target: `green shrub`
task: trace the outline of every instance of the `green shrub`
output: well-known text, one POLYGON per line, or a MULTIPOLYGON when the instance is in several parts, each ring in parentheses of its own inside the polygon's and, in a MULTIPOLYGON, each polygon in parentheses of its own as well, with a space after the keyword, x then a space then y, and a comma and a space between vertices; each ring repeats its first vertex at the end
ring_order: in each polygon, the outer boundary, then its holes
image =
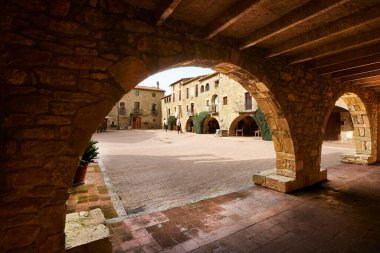
POLYGON ((254 114, 252 116, 256 122, 258 126, 261 131, 262 139, 267 141, 271 141, 272 139, 272 134, 267 122, 264 114, 259 107, 254 114))
POLYGON ((168 129, 170 130, 174 130, 172 129, 173 125, 173 121, 174 123, 176 121, 176 117, 174 116, 169 116, 167 121, 168 125, 168 129))
POLYGON ((94 161, 94 159, 96 159, 99 152, 97 152, 98 148, 96 145, 98 142, 94 140, 90 140, 81 158, 80 165, 85 165, 90 163, 94 161))
POLYGON ((195 132, 198 134, 202 134, 203 132, 203 125, 204 119, 208 117, 209 116, 209 112, 203 111, 198 114, 194 115, 192 119, 193 120, 193 124, 195 129, 195 132))

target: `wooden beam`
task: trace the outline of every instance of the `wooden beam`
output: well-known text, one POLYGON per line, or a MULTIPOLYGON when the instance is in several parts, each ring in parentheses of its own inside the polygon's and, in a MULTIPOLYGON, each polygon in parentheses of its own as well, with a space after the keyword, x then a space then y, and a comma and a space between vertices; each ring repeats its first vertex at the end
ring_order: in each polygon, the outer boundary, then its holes
POLYGON ((207 39, 209 39, 216 35, 243 17, 251 11, 255 5, 259 0, 245 0, 243 1, 239 1, 231 7, 217 19, 210 24, 207 29, 209 32, 207 36, 207 39))
POLYGON ((377 30, 372 30, 360 33, 353 37, 350 37, 340 41, 321 46, 312 50, 309 50, 295 58, 291 62, 291 64, 300 63, 308 61, 330 55, 337 54, 341 52, 348 51, 348 50, 362 47, 380 42, 380 29, 375 29, 377 30))
POLYGON ((340 80, 344 82, 351 81, 359 80, 364 79, 371 77, 375 78, 380 77, 380 70, 377 70, 375 71, 364 73, 359 74, 345 77, 342 77, 340 80))
POLYGON ((334 65, 329 66, 318 69, 317 72, 319 74, 326 74, 333 73, 346 70, 353 69, 359 67, 365 66, 377 63, 380 63, 380 53, 378 54, 373 56, 356 59, 349 61, 348 61, 334 65))
POLYGON ((362 10, 359 12, 330 23, 325 25, 324 26, 301 35, 289 40, 274 48, 269 53, 268 57, 272 57, 286 53, 309 45, 322 42, 327 39, 340 34, 353 31, 358 30, 374 23, 380 23, 380 6, 375 6, 362 10))
POLYGON ((310 1, 306 4, 292 11, 266 26, 258 30, 247 36, 243 41, 240 47, 241 50, 250 47, 270 38, 274 36, 298 25, 309 20, 325 13, 349 1, 350 0, 326 0, 322 1, 310 1))
POLYGON ((365 78, 358 80, 351 81, 350 84, 355 86, 356 85, 360 85, 365 83, 368 84, 380 82, 380 78, 375 76, 376 77, 371 77, 365 78))
POLYGON ((157 26, 162 25, 165 21, 173 12, 176 7, 180 4, 182 0, 171 0, 167 1, 163 1, 165 2, 162 4, 157 12, 156 17, 156 24, 157 26))
POLYGON ((306 64, 306 67, 314 70, 322 68, 329 67, 333 65, 347 62, 365 57, 369 57, 380 53, 380 44, 377 45, 373 45, 366 47, 358 49, 350 50, 345 52, 337 55, 325 57, 322 58, 306 64))
POLYGON ((380 63, 376 63, 369 65, 360 67, 347 70, 336 72, 330 75, 331 78, 338 78, 355 75, 363 73, 374 72, 372 71, 380 70, 380 63))
POLYGON ((379 81, 371 83, 363 83, 359 85, 356 86, 358 86, 367 88, 370 87, 376 87, 380 86, 380 79, 379 81))

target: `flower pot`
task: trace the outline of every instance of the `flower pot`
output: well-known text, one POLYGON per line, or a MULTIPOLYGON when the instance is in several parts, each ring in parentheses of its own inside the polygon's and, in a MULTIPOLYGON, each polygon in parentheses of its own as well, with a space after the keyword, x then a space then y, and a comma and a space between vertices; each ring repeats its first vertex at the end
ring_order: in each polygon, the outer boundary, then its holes
POLYGON ((85 178, 87 170, 88 164, 84 164, 86 165, 78 165, 74 179, 73 184, 73 186, 80 185, 85 183, 85 178))

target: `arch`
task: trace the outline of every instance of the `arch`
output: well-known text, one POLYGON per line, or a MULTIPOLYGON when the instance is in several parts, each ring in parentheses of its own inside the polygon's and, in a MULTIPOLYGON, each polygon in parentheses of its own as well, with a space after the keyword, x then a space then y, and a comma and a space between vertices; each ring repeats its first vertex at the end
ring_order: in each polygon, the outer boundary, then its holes
MULTIPOLYGON (((376 161, 376 160, 372 146, 372 138, 371 133, 372 133, 369 115, 366 106, 361 98, 355 93, 347 92, 342 95, 339 98, 346 104, 347 108, 350 113, 354 129, 353 134, 353 141, 355 144, 355 154, 348 154, 342 156, 342 162, 364 164, 372 163, 376 161)), ((331 115, 332 115, 335 104, 329 108, 329 112, 324 120, 323 129, 324 129, 323 133, 325 134, 327 130, 328 123, 331 115)))
POLYGON ((209 83, 206 83, 205 87, 205 91, 209 91, 210 90, 210 86, 209 83))
POLYGON ((200 93, 204 93, 205 89, 204 90, 204 85, 201 85, 200 89, 200 93))
POLYGON ((203 133, 206 134, 215 134, 217 129, 220 129, 219 124, 219 123, 216 118, 210 116, 206 118, 205 119, 203 122, 203 133))
POLYGON ((229 135, 231 136, 235 136, 236 134, 236 130, 242 130, 243 137, 244 136, 254 136, 254 131, 258 130, 259 128, 256 122, 251 115, 241 115, 237 117, 231 122, 229 129, 229 135))
POLYGON ((186 122, 186 124, 185 131, 188 132, 194 132, 194 124, 192 118, 190 117, 186 122))

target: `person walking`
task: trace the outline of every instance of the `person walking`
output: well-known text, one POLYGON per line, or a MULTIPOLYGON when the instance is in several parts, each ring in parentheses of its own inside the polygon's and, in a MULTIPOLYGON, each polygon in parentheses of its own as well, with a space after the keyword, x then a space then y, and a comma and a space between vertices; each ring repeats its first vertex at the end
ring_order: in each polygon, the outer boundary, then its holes
POLYGON ((166 119, 165 117, 163 122, 165 131, 167 132, 168 128, 168 124, 166 119))
POLYGON ((182 133, 181 124, 181 122, 179 118, 178 118, 176 123, 177 127, 178 134, 181 133, 182 133))

